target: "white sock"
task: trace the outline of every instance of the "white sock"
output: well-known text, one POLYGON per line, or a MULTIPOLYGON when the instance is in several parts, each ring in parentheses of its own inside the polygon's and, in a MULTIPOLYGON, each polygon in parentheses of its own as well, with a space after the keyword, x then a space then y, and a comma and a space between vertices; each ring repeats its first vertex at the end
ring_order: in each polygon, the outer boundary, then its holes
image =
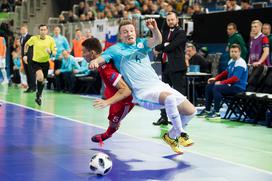
POLYGON ((5 71, 5 68, 1 68, 1 71, 4 81, 8 81, 6 69, 5 71))
POLYGON ((168 134, 170 138, 175 139, 180 135, 178 130, 177 130, 173 127, 169 130, 168 134))
POLYGON ((188 124, 188 123, 196 114, 196 112, 190 115, 182 115, 181 113, 180 117, 182 122, 182 126, 185 130, 185 128, 188 124))
POLYGON ((168 117, 172 124, 174 129, 176 129, 176 132, 177 130, 179 135, 180 133, 185 131, 184 130, 182 126, 181 120, 177 106, 177 104, 176 99, 174 95, 170 95, 166 97, 165 102, 165 109, 168 117))

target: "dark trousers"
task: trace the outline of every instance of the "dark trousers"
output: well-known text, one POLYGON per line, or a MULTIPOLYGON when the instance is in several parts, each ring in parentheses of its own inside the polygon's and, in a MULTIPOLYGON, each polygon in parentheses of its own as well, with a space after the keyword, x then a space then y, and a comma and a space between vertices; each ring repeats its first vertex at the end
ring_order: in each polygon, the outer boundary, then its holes
MULTIPOLYGON (((162 73, 162 80, 163 82, 168 84, 173 88, 179 92, 184 95, 186 95, 186 81, 185 77, 186 73, 186 69, 185 71, 179 71, 175 72, 165 71, 162 73)), ((165 109, 161 109, 161 117, 167 119, 167 117, 165 109)))
POLYGON ((20 70, 18 69, 14 69, 13 72, 12 82, 15 84, 20 84, 21 82, 20 74, 20 70))
POLYGON ((72 94, 72 90, 73 91, 76 79, 73 73, 74 72, 65 72, 63 73, 59 74, 61 75, 56 76, 56 89, 59 91, 63 89, 65 91, 71 92, 72 94))
POLYGON ((23 65, 27 80, 28 88, 34 90, 36 90, 36 76, 34 71, 32 67, 32 60, 29 60, 28 58, 28 64, 25 64, 23 61, 23 65))
POLYGON ((226 96, 237 95, 235 94, 245 91, 239 87, 235 86, 231 86, 224 84, 218 85, 212 84, 208 84, 205 89, 205 106, 207 111, 210 111, 211 109, 212 102, 214 102, 214 110, 217 112, 219 112, 220 108, 220 106, 223 96, 226 96))
POLYGON ((54 62, 54 70, 56 70, 60 69, 62 64, 62 60, 60 60, 56 59, 54 62))

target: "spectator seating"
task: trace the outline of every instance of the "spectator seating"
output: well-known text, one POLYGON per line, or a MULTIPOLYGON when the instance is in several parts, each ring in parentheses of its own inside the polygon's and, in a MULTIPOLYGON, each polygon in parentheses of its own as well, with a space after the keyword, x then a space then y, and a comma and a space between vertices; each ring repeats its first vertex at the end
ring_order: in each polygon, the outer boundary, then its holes
MULTIPOLYGON (((100 76, 99 76, 98 72, 94 71, 95 72, 91 72, 89 75, 79 76, 81 75, 75 76, 75 80, 76 79, 74 88, 72 91, 72 93, 86 94, 100 94, 101 85, 102 85, 100 76)), ((52 74, 52 70, 54 70, 54 62, 52 61, 50 61, 50 67, 48 76, 47 81, 47 89, 51 89, 51 86, 53 83, 54 89, 56 89, 55 85, 55 77, 53 73, 52 74)), ((79 65, 81 64, 81 61, 78 61, 79 65)), ((78 58, 75 60, 79 60, 78 58)))

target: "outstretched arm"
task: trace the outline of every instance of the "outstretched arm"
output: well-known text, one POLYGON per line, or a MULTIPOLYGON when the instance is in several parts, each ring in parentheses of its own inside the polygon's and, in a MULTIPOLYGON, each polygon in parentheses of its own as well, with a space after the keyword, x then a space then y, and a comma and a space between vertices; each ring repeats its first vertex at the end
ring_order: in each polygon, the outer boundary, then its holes
POLYGON ((152 37, 148 39, 148 47, 152 48, 162 43, 162 36, 159 30, 155 19, 149 19, 147 20, 146 21, 146 26, 150 29, 152 33, 152 37))

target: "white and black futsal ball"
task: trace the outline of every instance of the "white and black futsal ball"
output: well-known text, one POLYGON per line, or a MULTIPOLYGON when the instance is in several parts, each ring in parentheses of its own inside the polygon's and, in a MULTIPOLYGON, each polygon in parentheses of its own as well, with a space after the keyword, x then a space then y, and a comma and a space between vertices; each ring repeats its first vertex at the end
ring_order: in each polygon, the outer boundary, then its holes
POLYGON ((91 173, 99 175, 105 175, 109 173, 112 168, 112 161, 110 157, 106 154, 101 152, 99 152, 95 154, 91 157, 90 163, 89 161, 89 165, 91 172, 91 173))

